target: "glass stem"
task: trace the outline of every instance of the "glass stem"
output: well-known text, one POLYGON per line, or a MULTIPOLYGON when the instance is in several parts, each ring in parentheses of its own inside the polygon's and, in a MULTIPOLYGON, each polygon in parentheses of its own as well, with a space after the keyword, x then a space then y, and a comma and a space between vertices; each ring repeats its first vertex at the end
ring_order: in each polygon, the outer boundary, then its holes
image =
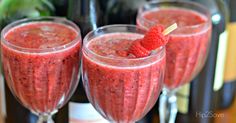
POLYGON ((165 89, 164 88, 160 97, 159 108, 160 119, 160 123, 174 123, 176 118, 177 112, 177 102, 176 91, 170 91, 165 89))
POLYGON ((38 114, 39 118, 37 122, 38 123, 54 123, 53 118, 52 120, 52 115, 50 114, 39 114, 39 116, 38 114))

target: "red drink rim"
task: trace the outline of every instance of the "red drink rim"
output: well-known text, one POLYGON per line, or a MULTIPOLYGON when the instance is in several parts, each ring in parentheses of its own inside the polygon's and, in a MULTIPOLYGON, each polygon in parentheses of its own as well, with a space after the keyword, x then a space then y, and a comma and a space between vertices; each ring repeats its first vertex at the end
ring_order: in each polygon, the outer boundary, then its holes
MULTIPOLYGON (((147 23, 151 25, 155 25, 156 22, 154 22, 143 17, 143 13, 150 11, 157 10, 155 9, 162 8, 164 6, 166 6, 167 7, 162 9, 173 8, 179 9, 177 8, 183 9, 192 10, 190 11, 196 12, 206 17, 207 21, 204 23, 193 25, 186 26, 182 27, 178 27, 177 31, 178 30, 193 29, 200 28, 202 28, 201 27, 205 29, 211 26, 211 15, 209 9, 208 9, 204 6, 198 3, 189 1, 173 1, 170 0, 166 1, 152 1, 148 2, 139 8, 138 12, 137 21, 137 22, 141 23, 140 27, 141 26, 143 28, 148 28, 142 24, 147 23), (204 12, 205 13, 202 13, 189 7, 194 7, 204 12), (144 10, 145 8, 150 9, 148 10, 144 10), (160 8, 159 6, 160 4, 160 8), (139 22, 140 21, 142 22, 139 22)), ((176 34, 172 34, 170 35, 174 35, 176 34)), ((181 32, 180 34, 182 35, 181 32)), ((185 35, 184 33, 183 35, 185 35)))
POLYGON ((67 18, 57 17, 53 17, 49 16, 47 17, 43 17, 27 18, 15 21, 9 24, 5 27, 3 29, 1 33, 1 41, 2 45, 4 45, 9 48, 14 50, 17 51, 25 53, 48 53, 61 51, 67 48, 75 46, 75 44, 76 44, 82 41, 81 39, 81 35, 79 27, 74 23, 72 21, 65 19, 67 18), (5 39, 6 34, 13 28, 19 27, 20 26, 24 26, 25 24, 36 23, 38 22, 47 22, 61 24, 66 26, 74 30, 77 34, 77 36, 70 42, 66 44, 60 46, 49 48, 42 49, 30 48, 21 47, 16 45, 12 43, 11 43, 5 39))
POLYGON ((165 50, 165 46, 162 46, 155 51, 157 52, 153 55, 150 55, 146 57, 136 58, 131 58, 127 59, 118 57, 112 57, 100 55, 96 53, 89 49, 87 45, 90 40, 96 37, 96 33, 99 36, 106 34, 123 33, 132 33, 136 34, 135 33, 143 35, 145 34, 147 30, 141 28, 135 25, 125 24, 116 24, 112 25, 108 25, 100 27, 95 30, 91 31, 87 34, 83 40, 83 44, 84 44, 82 49, 83 53, 87 53, 91 54, 96 57, 104 59, 113 60, 130 61, 132 61, 147 60, 157 56, 157 54, 160 60, 163 56, 164 57, 165 50), (136 30, 138 32, 128 32, 130 28, 131 31, 132 30, 136 30), (117 30, 115 29, 120 28, 122 30, 123 27, 123 31, 117 30), (107 30, 111 32, 106 32, 107 30), (105 33, 104 31, 105 29, 105 33), (128 30, 125 30, 126 29, 128 30))

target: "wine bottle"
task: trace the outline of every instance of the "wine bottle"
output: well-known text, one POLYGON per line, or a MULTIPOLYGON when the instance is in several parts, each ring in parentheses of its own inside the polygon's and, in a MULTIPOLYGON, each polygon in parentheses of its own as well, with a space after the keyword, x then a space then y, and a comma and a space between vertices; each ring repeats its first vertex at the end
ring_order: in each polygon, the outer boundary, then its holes
MULTIPOLYGON (((0 30, 5 26, 10 23, 16 20, 28 17, 48 16, 53 14, 54 12, 54 6, 47 0, 36 0, 38 1, 32 0, 2 0, 0 3, 0 30)), ((4 93, 1 93, 2 103, 2 108, 5 121, 5 123, 36 123, 36 122, 38 118, 27 109, 20 104, 12 94, 9 89, 5 83, 4 84, 5 80, 3 79, 4 82, 2 83, 4 93)), ((2 72, 0 72, 0 73, 2 77, 2 72)))
MULTIPOLYGON (((68 18, 76 23, 80 28, 82 32, 82 36, 84 37, 89 31, 96 29, 96 28, 105 24, 114 24, 113 20, 118 17, 119 18, 119 14, 121 13, 111 14, 109 13, 112 7, 113 10, 114 4, 113 2, 119 2, 121 1, 111 0, 99 0, 101 1, 93 0, 69 0, 68 18)), ((108 122, 104 119, 97 113, 89 102, 85 94, 84 89, 82 86, 82 82, 80 81, 79 87, 75 93, 72 97, 67 107, 66 107, 68 111, 69 115, 68 118, 70 122, 76 121, 87 120, 99 120, 104 123, 108 122)), ((152 119, 148 117, 152 116, 150 114, 150 112, 146 117, 139 121, 138 123, 150 123, 148 120, 152 119)), ((119 24, 124 23, 128 24, 131 22, 126 22, 122 21, 122 19, 117 19, 120 20, 115 22, 119 24)), ((136 18, 135 16, 131 19, 133 19, 134 23, 136 18)), ((121 12, 124 10, 119 10, 117 11, 121 12)), ((124 0, 120 0, 124 2, 126 1, 124 0)), ((138 7, 137 7, 135 11, 137 11, 138 7)), ((122 13, 125 14, 130 14, 128 13, 122 13)))
POLYGON ((51 1, 55 8, 55 15, 57 16, 61 16, 66 17, 68 8, 68 0, 51 0, 51 1))
POLYGON ((95 29, 98 27, 103 25, 104 24, 103 13, 100 8, 100 2, 97 0, 69 0, 68 12, 67 15, 68 19, 72 20, 73 21, 79 26, 81 30, 82 36, 83 37, 90 31, 95 29))
POLYGON ((109 24, 135 24, 136 20, 136 17, 138 8, 142 6, 146 1, 147 0, 109 0, 106 2, 105 13, 106 23, 109 24))
MULTIPOLYGON (((66 106, 65 106, 56 114, 55 119, 56 123, 78 123, 89 122, 104 123, 108 123, 94 108, 88 100, 83 86, 82 80, 81 78, 78 86, 75 92, 66 106)), ((103 24, 103 16, 100 9, 100 5, 99 1, 95 0, 69 0, 68 3, 68 9, 67 18, 73 21, 79 26, 81 30, 82 36, 83 37, 90 31, 95 29, 103 24)))
POLYGON ((227 34, 226 30, 227 14, 225 11, 227 11, 225 4, 222 0, 191 0, 201 4, 205 6, 210 9, 211 14, 213 31, 212 29, 212 35, 211 44, 209 49, 209 53, 204 67, 197 77, 189 84, 185 85, 178 93, 178 108, 179 108, 176 122, 179 123, 187 122, 196 123, 212 123, 214 115, 214 110, 216 106, 215 101, 215 96, 219 91, 222 87, 223 83, 224 62, 226 52, 227 40, 226 41, 227 34))
POLYGON ((235 56, 236 50, 236 42, 235 38, 236 30, 236 12, 235 8, 236 2, 235 0, 230 0, 226 2, 229 4, 227 4, 230 9, 230 23, 227 25, 228 29, 228 41, 226 58, 225 67, 224 78, 224 82, 223 86, 219 91, 219 93, 217 93, 218 101, 217 99, 218 109, 225 109, 231 106, 234 100, 236 89, 236 54, 235 56))

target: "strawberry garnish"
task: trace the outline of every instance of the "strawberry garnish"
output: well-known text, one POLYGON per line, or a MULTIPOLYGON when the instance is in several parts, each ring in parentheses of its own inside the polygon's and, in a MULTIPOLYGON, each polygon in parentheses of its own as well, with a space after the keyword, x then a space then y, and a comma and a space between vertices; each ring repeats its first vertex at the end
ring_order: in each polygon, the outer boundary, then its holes
POLYGON ((141 42, 141 39, 136 40, 134 41, 129 49, 129 53, 133 54, 134 55, 139 58, 142 57, 148 56, 150 53, 150 51, 149 51, 142 46, 140 42, 141 42))
POLYGON ((156 25, 158 26, 155 26, 151 28, 150 29, 145 35, 142 41, 141 40, 141 45, 148 50, 154 50, 161 46, 165 45, 168 41, 168 39, 166 35, 165 37, 162 33, 164 29, 164 27, 160 25, 156 25))
POLYGON ((142 39, 136 40, 133 43, 129 49, 129 53, 130 53, 136 56, 137 57, 145 57, 149 55, 151 51, 156 49, 167 44, 169 37, 166 35, 168 34, 177 28, 177 24, 176 23, 170 26, 166 29, 164 31, 164 27, 160 25, 157 25, 151 28, 150 29, 145 35, 142 39))

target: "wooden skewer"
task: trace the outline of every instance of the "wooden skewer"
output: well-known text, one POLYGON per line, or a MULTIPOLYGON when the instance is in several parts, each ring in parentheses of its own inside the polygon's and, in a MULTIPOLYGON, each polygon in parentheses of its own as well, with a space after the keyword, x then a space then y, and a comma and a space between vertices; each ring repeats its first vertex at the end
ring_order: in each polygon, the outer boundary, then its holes
POLYGON ((165 29, 162 33, 163 35, 167 35, 176 29, 178 28, 176 27, 178 27, 176 23, 173 24, 165 29))

